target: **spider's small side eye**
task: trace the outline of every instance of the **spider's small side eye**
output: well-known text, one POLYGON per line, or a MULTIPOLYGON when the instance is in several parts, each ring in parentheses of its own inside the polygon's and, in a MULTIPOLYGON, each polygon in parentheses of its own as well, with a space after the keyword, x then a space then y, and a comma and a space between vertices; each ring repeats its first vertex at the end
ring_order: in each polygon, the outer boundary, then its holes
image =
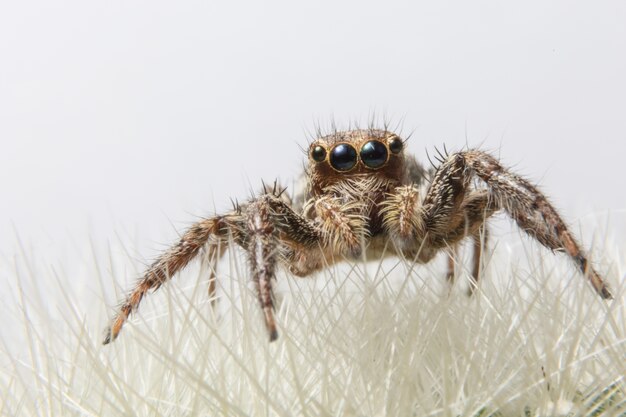
POLYGON ((340 143, 333 148, 330 153, 330 163, 333 168, 338 171, 348 171, 355 167, 357 160, 357 151, 352 145, 344 143, 340 143))
POLYGON ((376 140, 372 140, 365 143, 362 147, 360 153, 360 157, 363 162, 367 167, 375 169, 383 166, 387 162, 388 158, 388 152, 387 148, 384 144, 376 140))
POLYGON ((326 158, 326 150, 323 146, 319 145, 317 145, 312 148, 311 152, 311 156, 313 160, 317 162, 321 162, 325 160, 326 158))
POLYGON ((390 149, 392 153, 397 154, 401 152, 403 148, 404 145, 402 140, 398 137, 394 136, 389 140, 388 144, 389 148, 390 149))

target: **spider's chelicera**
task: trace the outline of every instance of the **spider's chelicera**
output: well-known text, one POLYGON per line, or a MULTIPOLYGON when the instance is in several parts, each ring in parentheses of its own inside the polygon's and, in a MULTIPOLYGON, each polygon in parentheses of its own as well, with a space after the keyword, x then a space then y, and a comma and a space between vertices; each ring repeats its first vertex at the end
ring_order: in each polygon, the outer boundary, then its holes
MULTIPOLYGON (((178 243, 169 249, 150 266, 122 304, 105 335, 104 344, 115 339, 126 321, 148 291, 157 289, 186 265, 205 248, 212 262, 217 262, 229 242, 235 242, 246 251, 250 267, 250 276, 255 285, 270 340, 278 338, 273 308, 272 283, 278 265, 286 266, 292 274, 303 277, 342 260, 359 258, 365 250, 368 259, 379 259, 385 256, 398 256, 412 262, 427 263, 440 251, 446 251, 452 256, 458 243, 466 237, 472 238, 474 248, 471 293, 478 283, 480 257, 486 234, 485 221, 497 211, 504 211, 527 233, 549 249, 566 253, 603 299, 612 298, 611 293, 553 206, 530 182, 506 169, 492 156, 480 150, 468 150, 441 157, 439 166, 432 170, 426 170, 405 152, 403 140, 394 133, 384 130, 369 129, 338 132, 316 139, 308 149, 309 163, 305 172, 306 187, 292 199, 282 190, 268 190, 228 213, 200 220, 185 232, 178 243)), ((209 296, 214 297, 215 277, 213 271, 209 281, 209 296)))

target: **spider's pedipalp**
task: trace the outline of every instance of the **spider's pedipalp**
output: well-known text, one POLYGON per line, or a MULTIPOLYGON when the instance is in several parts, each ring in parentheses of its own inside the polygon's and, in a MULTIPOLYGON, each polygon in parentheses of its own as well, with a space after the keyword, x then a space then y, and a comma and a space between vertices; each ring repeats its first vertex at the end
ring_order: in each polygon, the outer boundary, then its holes
POLYGON ((316 201, 314 207, 321 223, 321 232, 326 245, 332 248, 334 252, 355 257, 361 253, 363 247, 363 243, 362 239, 367 236, 366 221, 363 214, 363 204, 357 203, 344 203, 332 197, 322 197, 316 201))
POLYGON ((423 208, 419 200, 419 191, 414 185, 397 187, 394 192, 387 195, 387 199, 382 203, 381 212, 383 218, 383 222, 391 238, 399 248, 403 248, 409 245, 413 245, 416 239, 422 239, 426 232, 426 226, 424 223, 423 208))

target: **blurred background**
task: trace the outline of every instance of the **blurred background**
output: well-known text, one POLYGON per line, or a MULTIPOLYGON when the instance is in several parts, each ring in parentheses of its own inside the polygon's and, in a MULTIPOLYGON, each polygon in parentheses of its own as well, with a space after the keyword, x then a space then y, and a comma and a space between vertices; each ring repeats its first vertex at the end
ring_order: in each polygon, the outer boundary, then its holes
POLYGON ((573 225, 589 214, 624 212, 623 166, 626 144, 626 5, 623 1, 431 2, 399 1, 233 2, 128 0, 78 1, 0 2, 0 256, 10 260, 20 241, 29 250, 70 252, 87 240, 106 243, 121 234, 135 237, 140 259, 151 256, 195 218, 230 208, 230 198, 244 198, 264 180, 280 179, 287 185, 299 173, 306 158, 298 146, 305 145, 318 126, 327 131, 333 119, 339 128, 386 121, 410 139, 409 149, 425 162, 427 152, 445 143, 448 150, 480 145, 540 185, 573 225))

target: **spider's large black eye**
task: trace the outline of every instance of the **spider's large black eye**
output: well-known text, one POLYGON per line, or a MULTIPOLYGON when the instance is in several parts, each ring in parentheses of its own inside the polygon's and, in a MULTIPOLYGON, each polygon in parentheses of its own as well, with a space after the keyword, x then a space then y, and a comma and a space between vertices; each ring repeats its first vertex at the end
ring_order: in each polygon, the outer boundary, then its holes
POLYGON ((354 147, 348 144, 343 143, 337 145, 331 150, 330 155, 330 163, 333 168, 339 171, 348 171, 352 169, 356 164, 357 160, 357 153, 354 147))
POLYGON ((317 162, 321 162, 325 160, 326 156, 326 150, 323 146, 317 145, 312 148, 311 152, 311 156, 313 160, 317 162))
POLYGON ((360 154, 361 159, 365 165, 371 168, 379 168, 383 166, 387 161, 388 157, 388 153, 387 148, 384 144, 376 140, 372 140, 364 144, 361 149, 360 154))
POLYGON ((404 145, 402 140, 399 137, 395 136, 391 138, 391 139, 388 143, 390 149, 392 153, 397 154, 402 151, 404 145))

